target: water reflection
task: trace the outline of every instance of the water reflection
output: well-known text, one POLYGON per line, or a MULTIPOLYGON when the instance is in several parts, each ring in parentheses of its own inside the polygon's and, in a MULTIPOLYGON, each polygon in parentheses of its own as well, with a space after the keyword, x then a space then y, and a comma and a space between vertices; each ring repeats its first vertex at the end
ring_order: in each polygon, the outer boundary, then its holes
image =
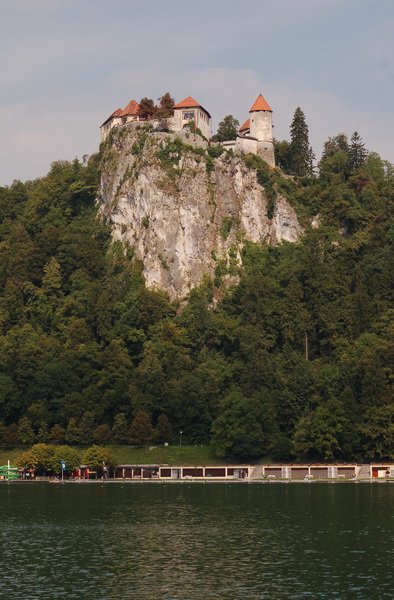
POLYGON ((78 598, 99 600, 147 599, 151 600, 244 599, 296 600, 304 598, 382 600, 392 597, 393 522, 392 505, 394 486, 364 484, 263 485, 231 484, 118 484, 54 485, 33 483, 0 485, 1 516, 0 522, 2 576, 0 580, 0 597, 9 599, 78 598))

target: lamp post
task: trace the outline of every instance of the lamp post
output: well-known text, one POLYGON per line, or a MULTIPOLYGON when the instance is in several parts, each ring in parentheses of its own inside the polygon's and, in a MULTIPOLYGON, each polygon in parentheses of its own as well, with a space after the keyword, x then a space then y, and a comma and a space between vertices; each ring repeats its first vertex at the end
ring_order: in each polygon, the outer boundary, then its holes
POLYGON ((182 444, 182 433, 184 432, 180 431, 180 441, 179 446, 183 445, 182 444))

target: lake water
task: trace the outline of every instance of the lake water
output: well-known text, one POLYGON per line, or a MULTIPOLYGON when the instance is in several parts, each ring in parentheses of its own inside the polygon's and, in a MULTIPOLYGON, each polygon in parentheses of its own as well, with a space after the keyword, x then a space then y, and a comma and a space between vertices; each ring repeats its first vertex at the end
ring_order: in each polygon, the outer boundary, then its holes
POLYGON ((204 599, 247 600, 349 599, 374 600, 394 599, 394 542, 394 484, 328 484, 322 483, 270 484, 210 483, 205 484, 167 483, 46 484, 42 483, 0 484, 0 527, 1 545, 0 598, 10 600, 54 600, 60 598, 84 600, 163 599, 190 600, 204 599))

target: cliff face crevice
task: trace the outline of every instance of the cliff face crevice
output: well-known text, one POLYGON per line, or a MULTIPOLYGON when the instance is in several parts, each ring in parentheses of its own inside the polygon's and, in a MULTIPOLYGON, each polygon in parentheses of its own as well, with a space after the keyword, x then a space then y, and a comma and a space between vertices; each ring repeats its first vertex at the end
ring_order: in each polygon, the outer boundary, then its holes
POLYGON ((142 261, 146 286, 167 290, 171 298, 183 298, 192 287, 200 284, 205 274, 218 277, 218 273, 230 280, 235 280, 241 259, 240 252, 245 241, 275 244, 285 241, 295 242, 302 231, 294 210, 282 195, 278 194, 272 211, 263 188, 257 181, 256 171, 246 167, 241 157, 224 152, 215 159, 208 154, 208 145, 202 138, 191 133, 180 133, 149 132, 137 126, 121 129, 107 139, 102 149, 101 186, 98 199, 101 215, 112 223, 114 240, 119 240, 133 247, 135 256, 142 261))

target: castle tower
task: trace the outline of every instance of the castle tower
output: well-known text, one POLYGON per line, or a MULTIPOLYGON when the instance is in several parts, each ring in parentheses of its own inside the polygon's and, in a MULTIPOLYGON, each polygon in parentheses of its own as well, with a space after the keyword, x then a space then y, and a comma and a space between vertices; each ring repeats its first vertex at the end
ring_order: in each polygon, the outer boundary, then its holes
POLYGON ((272 110, 262 95, 260 94, 249 111, 250 119, 250 133, 249 135, 257 140, 257 154, 261 156, 270 166, 275 166, 275 161, 273 141, 272 122, 272 110))

